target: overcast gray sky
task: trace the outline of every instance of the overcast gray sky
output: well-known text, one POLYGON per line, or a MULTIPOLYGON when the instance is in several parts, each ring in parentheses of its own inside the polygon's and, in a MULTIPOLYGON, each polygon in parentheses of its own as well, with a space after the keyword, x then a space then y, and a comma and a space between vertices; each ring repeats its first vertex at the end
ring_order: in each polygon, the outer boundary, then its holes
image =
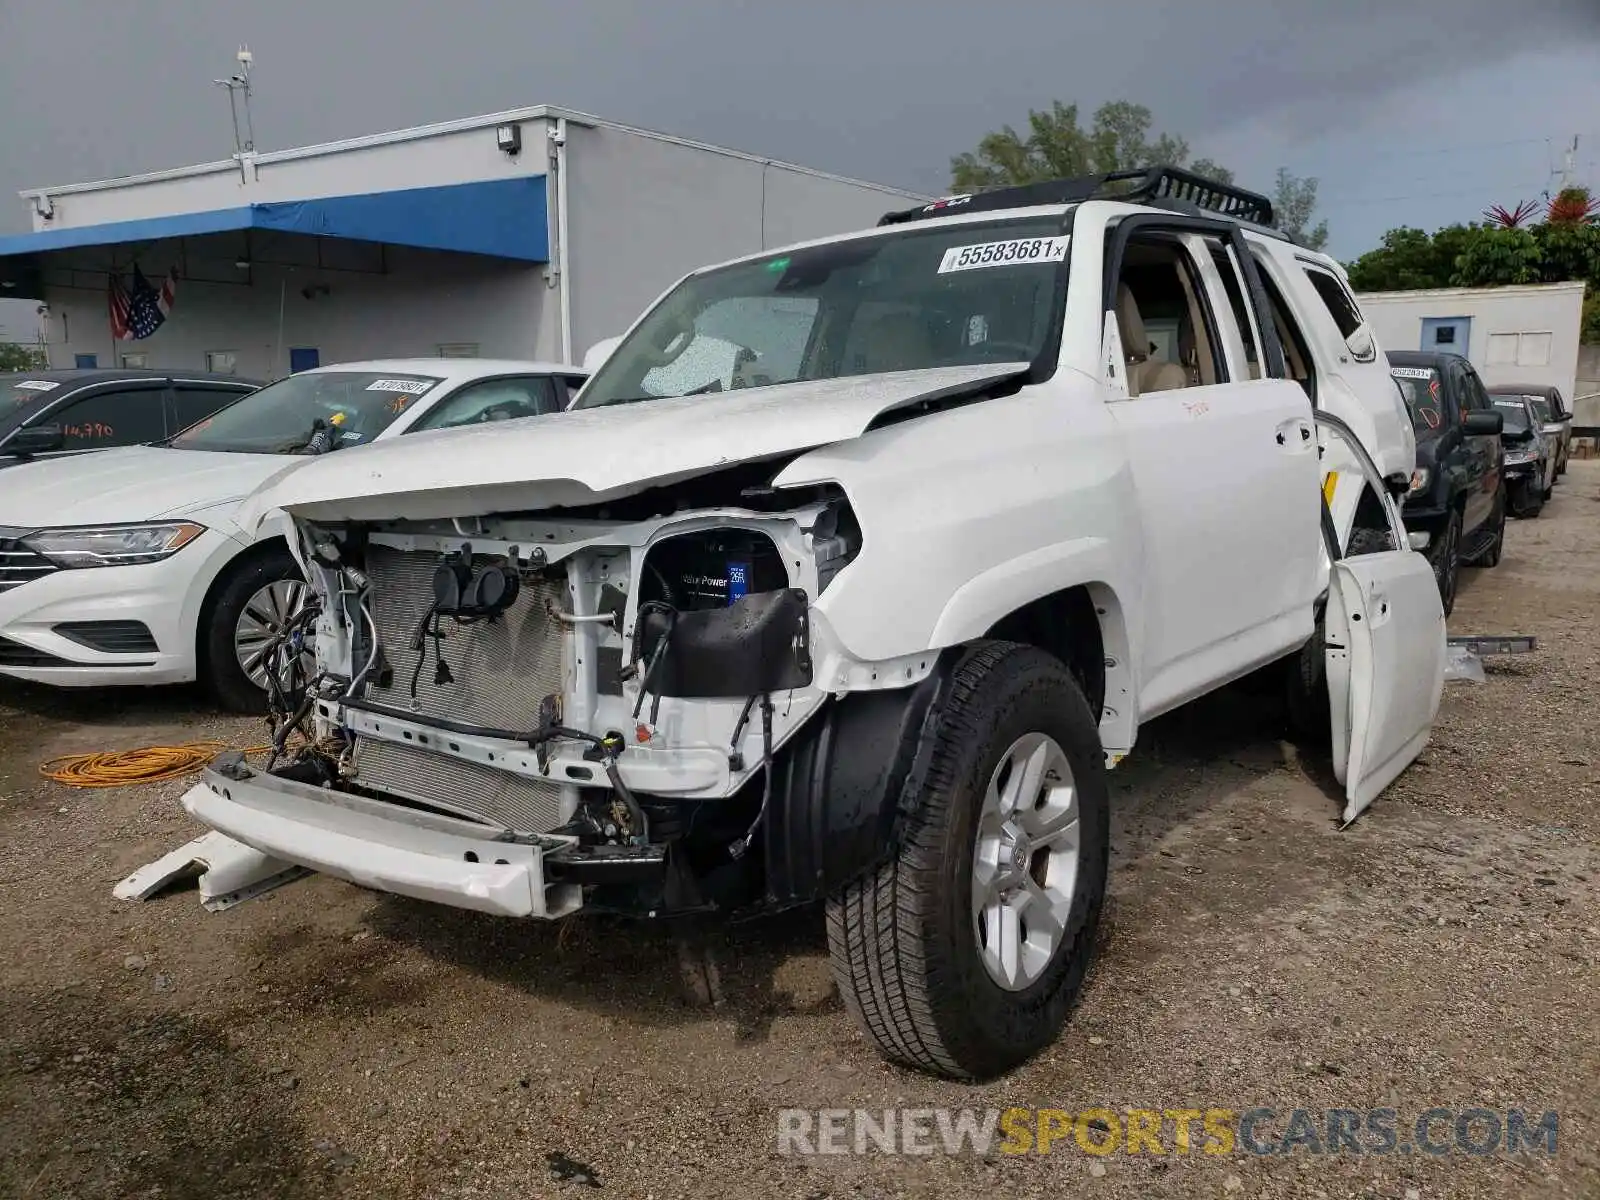
POLYGON ((670 0, 448 0, 440 5, 357 0, 0 0, 0 232, 28 228, 18 187, 76 182, 224 157, 233 149, 225 94, 209 81, 230 72, 241 40, 256 53, 256 144, 270 150, 535 103, 553 103, 833 171, 932 192, 947 188, 949 159, 1001 124, 1025 125, 1027 111, 1058 98, 1084 107, 1120 97, 1149 105, 1160 129, 1184 135, 1196 152, 1232 166, 1242 182, 1267 187, 1277 166, 1319 177, 1336 255, 1354 257, 1395 224, 1436 225, 1475 217, 1486 204, 1534 196, 1551 182, 1566 143, 1579 134, 1578 175, 1600 184, 1600 0, 1101 0, 991 0, 983 5, 934 0, 670 0))

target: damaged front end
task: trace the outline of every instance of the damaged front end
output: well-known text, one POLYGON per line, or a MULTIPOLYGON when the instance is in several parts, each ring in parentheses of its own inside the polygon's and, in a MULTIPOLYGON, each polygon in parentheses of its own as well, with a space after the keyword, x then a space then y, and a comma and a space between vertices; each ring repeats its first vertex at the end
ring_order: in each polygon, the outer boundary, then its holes
POLYGON ((830 485, 777 492, 748 467, 597 507, 466 519, 350 523, 297 521, 298 550, 320 603, 314 626, 315 668, 297 679, 294 648, 285 645, 273 695, 276 753, 262 771, 239 760, 216 764, 184 800, 191 814, 265 855, 391 892, 513 915, 560 917, 581 908, 656 915, 786 904, 815 898, 844 871, 863 869, 889 852, 895 773, 910 768, 886 737, 907 743, 917 685, 935 674, 931 654, 911 663, 863 664, 850 658, 815 605, 862 548, 862 534, 844 492, 830 485), (894 666, 895 700, 882 702, 878 667, 894 666))

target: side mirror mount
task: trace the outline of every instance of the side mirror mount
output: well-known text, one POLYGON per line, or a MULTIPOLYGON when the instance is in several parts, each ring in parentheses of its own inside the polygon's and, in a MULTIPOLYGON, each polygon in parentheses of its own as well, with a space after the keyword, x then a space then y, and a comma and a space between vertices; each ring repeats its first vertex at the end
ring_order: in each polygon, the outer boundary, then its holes
POLYGON ((63 450, 65 443, 65 432, 60 424, 42 424, 17 429, 0 449, 0 453, 24 458, 63 450))
POLYGON ((594 344, 585 352, 581 366, 585 372, 591 374, 603 364, 622 339, 619 335, 604 339, 594 344))
POLYGON ((1463 432, 1469 436, 1496 436, 1502 433, 1504 425, 1502 413, 1479 410, 1467 413, 1463 420, 1463 432))
POLYGON ((1369 330, 1363 326, 1354 331, 1346 340, 1347 347, 1354 361, 1361 363, 1370 363, 1377 359, 1377 349, 1375 340, 1369 330))

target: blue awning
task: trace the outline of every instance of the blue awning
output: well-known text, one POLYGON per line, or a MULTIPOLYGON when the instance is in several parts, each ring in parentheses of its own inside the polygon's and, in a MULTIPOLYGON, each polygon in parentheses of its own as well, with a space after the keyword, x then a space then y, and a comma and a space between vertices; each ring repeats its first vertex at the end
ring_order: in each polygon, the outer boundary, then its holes
POLYGON ((71 228, 51 229, 0 237, 0 259, 84 247, 116 245, 248 230, 261 230, 483 255, 529 262, 548 262, 547 200, 544 176, 526 176, 513 179, 256 204, 240 207, 71 228))

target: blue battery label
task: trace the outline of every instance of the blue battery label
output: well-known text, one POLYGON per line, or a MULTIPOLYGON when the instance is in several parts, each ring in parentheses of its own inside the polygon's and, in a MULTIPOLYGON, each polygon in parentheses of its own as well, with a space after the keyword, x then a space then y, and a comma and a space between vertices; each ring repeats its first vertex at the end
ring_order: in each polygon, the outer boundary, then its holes
POLYGON ((748 593, 748 565, 741 563, 729 563, 727 567, 727 600, 730 605, 748 593))

